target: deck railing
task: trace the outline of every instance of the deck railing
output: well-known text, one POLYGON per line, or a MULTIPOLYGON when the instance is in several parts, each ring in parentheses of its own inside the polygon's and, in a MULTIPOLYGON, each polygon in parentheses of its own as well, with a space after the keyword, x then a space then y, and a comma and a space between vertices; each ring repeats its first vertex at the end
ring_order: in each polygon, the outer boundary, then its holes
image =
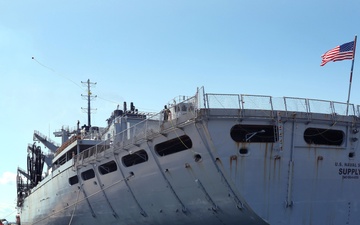
POLYGON ((107 140, 82 152, 76 157, 76 161, 80 162, 91 157, 95 158, 101 153, 115 144, 117 149, 121 148, 127 150, 133 146, 150 139, 160 134, 164 128, 164 123, 169 122, 176 123, 178 118, 183 114, 191 115, 191 118, 195 118, 199 109, 204 108, 219 108, 223 109, 228 108, 241 109, 269 110, 274 117, 275 111, 296 112, 304 112, 309 114, 314 113, 320 113, 331 114, 332 116, 341 115, 346 115, 359 116, 359 106, 355 107, 352 103, 348 105, 345 103, 314 99, 298 98, 290 97, 274 98, 270 96, 260 95, 216 94, 205 94, 202 87, 194 97, 183 99, 179 98, 168 105, 171 115, 168 119, 170 121, 165 121, 164 110, 151 116, 135 125, 119 133, 107 140))
POLYGON ((205 108, 223 108, 246 109, 268 110, 275 111, 297 112, 314 113, 322 113, 336 115, 344 115, 359 116, 359 106, 355 106, 354 104, 350 104, 339 102, 323 100, 302 98, 287 97, 275 98, 270 96, 260 95, 217 94, 205 94, 205 108))
POLYGON ((190 118, 196 118, 197 103, 198 105, 196 96, 189 98, 183 100, 183 98, 174 99, 168 107, 171 113, 166 119, 164 110, 156 114, 154 114, 146 119, 117 134, 109 139, 85 150, 75 157, 75 163, 82 162, 86 159, 94 159, 101 154, 103 154, 104 151, 112 146, 116 146, 116 149, 123 148, 121 149, 128 150, 133 146, 143 142, 149 140, 158 135, 160 135, 160 132, 167 128, 172 130, 177 122, 177 120, 181 115, 186 114, 190 115, 189 119, 190 118))

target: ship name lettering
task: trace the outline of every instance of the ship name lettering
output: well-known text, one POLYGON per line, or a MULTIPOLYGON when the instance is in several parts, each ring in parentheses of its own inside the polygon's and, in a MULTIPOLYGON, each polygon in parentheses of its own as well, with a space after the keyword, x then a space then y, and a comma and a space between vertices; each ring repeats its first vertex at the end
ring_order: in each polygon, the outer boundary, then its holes
POLYGON ((344 166, 349 167, 357 167, 356 163, 344 163, 344 166))
POLYGON ((339 175, 360 175, 360 169, 343 168, 342 168, 339 168, 339 175))

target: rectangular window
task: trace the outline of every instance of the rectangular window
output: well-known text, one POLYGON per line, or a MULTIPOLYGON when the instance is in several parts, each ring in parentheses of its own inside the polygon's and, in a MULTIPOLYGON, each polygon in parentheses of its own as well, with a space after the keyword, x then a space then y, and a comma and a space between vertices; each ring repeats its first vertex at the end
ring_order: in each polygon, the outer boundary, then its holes
POLYGON ((192 142, 189 136, 185 135, 178 137, 155 145, 155 150, 159 156, 164 156, 186 150, 192 148, 192 142))
POLYGON ((93 169, 90 169, 81 173, 81 176, 84 181, 87 180, 91 179, 95 177, 95 174, 93 169))
POLYGON ((78 177, 77 175, 70 177, 69 180, 70 185, 73 185, 78 183, 79 182, 78 177))
POLYGON ((148 161, 148 155, 145 150, 142 150, 135 152, 131 154, 127 155, 123 157, 122 156, 122 161, 125 167, 128 167, 148 161))
POLYGON ((237 142, 262 142, 273 143, 277 141, 279 137, 275 134, 279 132, 277 126, 271 125, 248 125, 238 124, 234 126, 233 126, 230 131, 230 135, 233 140, 237 142))
POLYGON ((117 166, 116 162, 112 160, 112 161, 106 163, 101 165, 98 167, 99 173, 103 175, 113 172, 117 170, 117 166))

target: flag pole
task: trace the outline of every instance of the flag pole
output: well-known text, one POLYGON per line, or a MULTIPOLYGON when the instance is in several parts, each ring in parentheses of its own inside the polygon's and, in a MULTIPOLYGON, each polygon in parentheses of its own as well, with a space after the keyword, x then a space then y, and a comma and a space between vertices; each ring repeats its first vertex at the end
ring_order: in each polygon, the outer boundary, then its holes
POLYGON ((351 89, 352 79, 354 65, 355 55, 356 46, 357 36, 355 35, 353 50, 353 56, 351 69, 350 74, 350 79, 348 92, 347 107, 346 111, 346 115, 348 115, 349 104, 350 98, 351 89))

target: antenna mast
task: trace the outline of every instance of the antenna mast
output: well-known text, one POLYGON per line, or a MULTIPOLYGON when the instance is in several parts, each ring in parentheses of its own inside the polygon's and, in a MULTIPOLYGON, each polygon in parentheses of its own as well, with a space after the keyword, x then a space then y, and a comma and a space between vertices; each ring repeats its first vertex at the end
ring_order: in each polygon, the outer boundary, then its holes
POLYGON ((90 105, 91 100, 95 99, 98 96, 92 96, 91 89, 89 88, 95 85, 96 85, 96 81, 95 83, 90 82, 90 79, 89 79, 85 82, 81 82, 82 84, 87 86, 87 95, 83 95, 83 93, 81 96, 88 101, 88 106, 87 108, 83 108, 81 109, 88 113, 88 126, 90 129, 91 125, 91 110, 93 110, 90 105))

